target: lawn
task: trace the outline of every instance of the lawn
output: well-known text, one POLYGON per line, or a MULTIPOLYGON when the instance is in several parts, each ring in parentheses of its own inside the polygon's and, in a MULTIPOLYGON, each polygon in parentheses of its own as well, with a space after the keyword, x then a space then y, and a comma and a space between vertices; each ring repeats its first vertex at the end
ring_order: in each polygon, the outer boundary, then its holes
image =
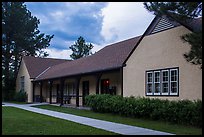
POLYGON ((144 119, 140 119, 134 118, 124 117, 117 115, 106 113, 98 113, 88 110, 81 110, 72 108, 68 108, 50 105, 42 105, 40 106, 34 106, 36 107, 51 110, 67 113, 76 115, 81 116, 83 116, 97 119, 109 121, 119 123, 125 124, 142 127, 157 130, 167 132, 179 135, 202 135, 202 128, 198 128, 189 126, 178 125, 160 121, 155 121, 144 119))
POLYGON ((64 120, 48 116, 35 113, 20 109, 12 107, 4 107, 6 106, 2 107, 2 135, 116 135, 116 133, 114 133, 95 128, 88 126, 83 125, 69 121, 64 120))

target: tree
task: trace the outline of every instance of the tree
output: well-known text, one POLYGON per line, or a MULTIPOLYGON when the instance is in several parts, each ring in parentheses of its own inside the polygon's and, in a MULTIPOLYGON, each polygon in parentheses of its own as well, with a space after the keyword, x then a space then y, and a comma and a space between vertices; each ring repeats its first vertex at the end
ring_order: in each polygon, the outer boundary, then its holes
POLYGON ((27 9, 25 4, 23 3, 25 2, 2 2, 2 76, 4 83, 5 87, 1 87, 7 92, 12 89, 11 88, 11 87, 15 87, 15 80, 17 76, 17 72, 20 64, 21 57, 24 55, 38 56, 42 56, 44 54, 47 55, 46 52, 43 52, 43 49, 47 48, 50 44, 49 44, 54 35, 50 36, 51 35, 46 35, 42 33, 38 30, 38 26, 40 23, 39 19, 38 19, 30 14, 32 13, 27 9))
MULTIPOLYGON (((197 17, 202 16, 202 2, 144 2, 144 5, 147 10, 154 13, 156 15, 160 16, 165 15, 170 19, 178 20, 182 23, 188 23, 197 17)), ((187 53, 184 54, 184 56, 188 62, 192 62, 191 63, 196 65, 200 65, 201 70, 202 68, 202 28, 201 26, 200 30, 192 32, 192 33, 181 36, 181 38, 184 42, 188 42, 191 46, 191 50, 187 53)))
POLYGON ((94 46, 90 43, 91 44, 86 44, 85 40, 84 38, 80 36, 76 42, 74 43, 76 44, 71 45, 70 48, 73 52, 70 56, 71 58, 75 60, 76 59, 78 59, 82 57, 85 57, 92 54, 91 50, 93 47, 94 46))

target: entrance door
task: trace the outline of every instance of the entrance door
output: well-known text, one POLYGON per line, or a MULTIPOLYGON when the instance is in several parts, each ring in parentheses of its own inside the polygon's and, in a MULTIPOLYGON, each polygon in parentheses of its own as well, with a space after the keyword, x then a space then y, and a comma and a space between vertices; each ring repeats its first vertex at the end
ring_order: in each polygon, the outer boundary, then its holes
POLYGON ((102 79, 101 82, 101 94, 109 94, 109 87, 110 83, 109 79, 102 79))
POLYGON ((85 103, 85 96, 89 95, 89 81, 83 81, 82 86, 82 93, 83 91, 82 96, 82 104, 84 107, 85 103))

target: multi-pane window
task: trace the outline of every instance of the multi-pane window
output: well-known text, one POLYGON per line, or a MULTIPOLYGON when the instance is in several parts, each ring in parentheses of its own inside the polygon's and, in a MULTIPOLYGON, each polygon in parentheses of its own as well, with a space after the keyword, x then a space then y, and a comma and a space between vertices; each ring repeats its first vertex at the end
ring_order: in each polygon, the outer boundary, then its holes
POLYGON ((153 73, 151 72, 147 72, 147 93, 148 95, 152 95, 153 93, 153 73))
POLYGON ((66 87, 65 95, 74 96, 76 95, 75 84, 76 83, 68 83, 67 82, 66 87))
POLYGON ((162 70, 162 95, 168 95, 169 93, 169 70, 162 70))
POLYGON ((154 71, 154 95, 160 95, 160 71, 154 71))
POLYGON ((24 91, 24 87, 25 83, 24 85, 25 81, 25 77, 23 76, 21 76, 20 79, 20 90, 23 91, 24 91))
POLYGON ((168 69, 164 69, 148 71, 146 73, 146 95, 178 95, 178 68, 170 68, 168 69))
POLYGON ((170 71, 170 76, 171 74, 170 83, 170 94, 172 95, 176 95, 178 92, 178 70, 177 69, 173 69, 171 70, 170 71))

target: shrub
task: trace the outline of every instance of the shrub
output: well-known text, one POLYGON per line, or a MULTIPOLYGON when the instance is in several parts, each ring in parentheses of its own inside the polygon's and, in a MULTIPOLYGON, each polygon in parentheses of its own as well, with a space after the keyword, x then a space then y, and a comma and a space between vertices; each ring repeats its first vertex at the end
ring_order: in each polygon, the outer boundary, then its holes
POLYGON ((26 102, 27 100, 27 93, 23 91, 20 90, 20 91, 16 93, 14 97, 14 101, 22 102, 26 102))
POLYGON ((202 127, 202 102, 201 100, 193 101, 187 100, 173 101, 157 99, 153 99, 142 97, 123 97, 116 95, 103 94, 99 95, 92 95, 86 96, 85 100, 88 107, 89 105, 93 111, 107 113, 107 112, 127 116, 141 118, 147 118, 155 120, 161 120, 179 124, 191 125, 195 126, 202 127))

